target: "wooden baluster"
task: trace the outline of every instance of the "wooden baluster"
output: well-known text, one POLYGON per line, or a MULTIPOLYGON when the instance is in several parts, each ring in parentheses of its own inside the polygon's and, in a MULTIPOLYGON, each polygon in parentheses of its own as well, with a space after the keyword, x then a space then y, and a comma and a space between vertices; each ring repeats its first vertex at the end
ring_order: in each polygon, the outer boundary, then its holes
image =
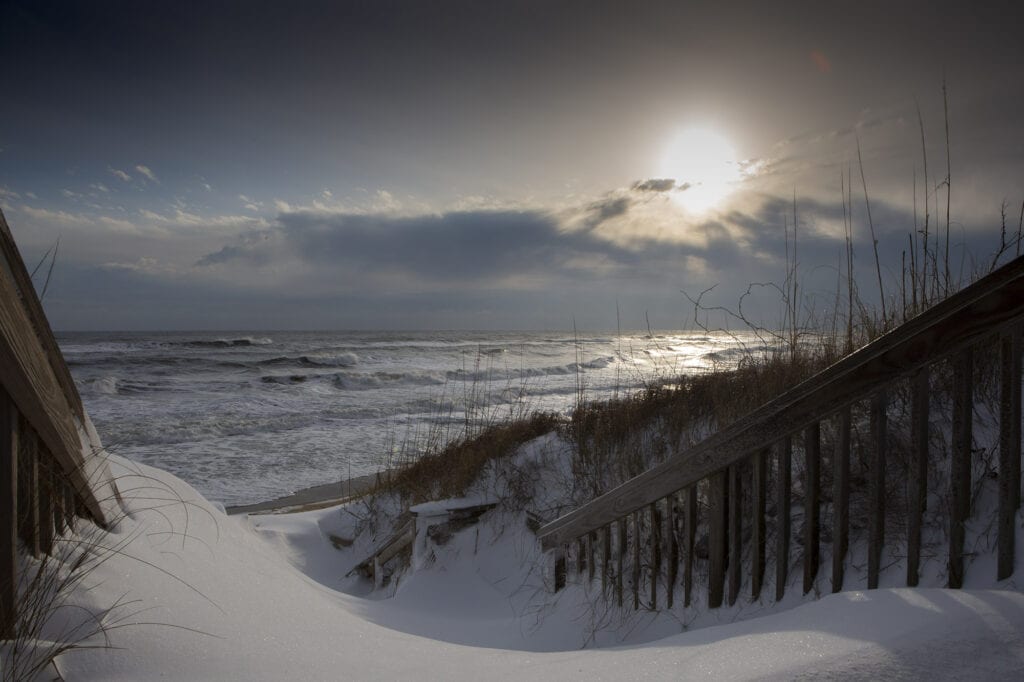
POLYGON ((62 487, 64 499, 63 507, 64 515, 64 521, 65 525, 68 529, 73 531, 76 512, 75 496, 73 487, 69 482, 65 481, 62 487))
POLYGON ((728 467, 729 490, 728 501, 729 513, 728 523, 729 527, 728 534, 729 553, 728 560, 728 577, 729 587, 728 602, 730 606, 735 604, 739 594, 741 579, 742 553, 742 489, 741 470, 739 464, 728 467))
POLYGON ((18 413, 15 405, 6 392, 0 387, 0 640, 12 640, 16 637, 18 568, 17 555, 18 507, 18 413))
POLYGON ((852 422, 851 407, 847 406, 839 412, 838 440, 833 459, 833 550, 832 573, 832 592, 838 592, 842 590, 844 578, 844 565, 849 543, 849 515, 851 432, 852 422))
POLYGON ((596 536, 594 532, 587 533, 586 542, 587 560, 588 582, 592 583, 595 575, 595 552, 596 536))
POLYGON ((676 495, 672 494, 665 498, 665 538, 667 559, 668 563, 666 585, 666 598, 667 608, 672 609, 674 602, 674 591, 678 575, 678 566, 679 560, 675 516, 676 495))
POLYGON ((624 558, 626 550, 626 521, 624 517, 620 517, 616 522, 617 540, 616 554, 617 567, 615 573, 615 583, 616 601, 619 608, 623 608, 623 584, 624 558))
POLYGON ((929 405, 930 394, 929 381, 929 370, 926 366, 911 378, 911 460, 907 480, 907 585, 913 587, 918 586, 921 542, 922 515, 926 504, 928 467, 929 405))
POLYGON ((820 561, 820 422, 815 422, 806 428, 804 436, 805 460, 804 493, 804 524, 803 591, 805 595, 813 588, 820 561))
POLYGON ((55 535, 61 534, 64 527, 64 509, 63 511, 64 500, 61 487, 62 481, 62 477, 59 469, 61 465, 51 456, 50 478, 49 482, 52 505, 52 519, 55 535))
POLYGON ((709 591, 708 604, 709 608, 717 608, 721 606, 724 594, 725 571, 728 550, 726 537, 727 529, 727 510, 726 503, 728 480, 726 471, 722 470, 713 474, 709 478, 709 498, 710 507, 709 530, 709 591))
POLYGON ((694 555, 698 505, 697 504, 697 485, 695 484, 686 490, 686 502, 684 548, 686 557, 684 569, 684 607, 689 607, 691 603, 693 581, 694 555))
POLYGON ((1021 418, 1021 331, 1017 328, 1003 335, 1000 340, 1001 364, 999 497, 997 580, 1003 580, 1013 575, 1015 551, 1015 521, 1020 498, 1021 418))
POLYGON ((777 506, 776 521, 777 530, 776 543, 776 601, 781 601, 784 596, 788 576, 790 535, 791 472, 792 448, 792 438, 788 435, 776 447, 778 454, 777 506))
MULTIPOLYGON (((1019 454, 1021 445, 1022 439, 1021 431, 1022 427, 1022 400, 1020 386, 1022 366, 1024 362, 1024 325, 1019 324, 1012 332, 1012 349, 1016 369, 1014 373, 1017 378, 1017 385, 1011 422, 1013 426, 1013 441, 1019 454)), ((1022 464, 1020 455, 1011 458, 1011 479, 1019 482, 1022 475, 1021 469, 1022 464)), ((1019 483, 1011 489, 1014 509, 1021 509, 1021 487, 1019 483)))
POLYGON ((567 571, 566 562, 566 549, 561 546, 553 550, 553 577, 554 591, 557 592, 564 588, 566 584, 566 575, 567 571))
POLYGON ((649 504, 650 544, 650 610, 657 610, 657 586, 660 576, 661 562, 660 515, 657 508, 657 502, 649 504))
POLYGON ((882 389, 871 398, 870 420, 872 443, 870 455, 868 525, 869 536, 868 543, 868 576, 867 583, 868 589, 874 589, 878 587, 882 548, 884 544, 886 464, 887 404, 887 394, 882 389))
POLYGON ((39 528, 39 507, 38 498, 39 476, 37 441, 34 433, 28 423, 22 419, 19 425, 19 443, 20 447, 19 460, 18 505, 20 519, 19 536, 33 557, 40 557, 39 528))
POLYGON ((39 541, 40 551, 47 554, 52 555, 53 551, 53 541, 55 533, 53 522, 54 513, 51 481, 52 477, 50 470, 55 464, 52 456, 43 444, 37 440, 37 461, 39 474, 38 495, 39 541))
POLYGON ((767 451, 761 450, 752 457, 752 529, 751 538, 752 550, 751 583, 752 599, 756 601, 760 596, 765 567, 766 509, 766 483, 767 451))
POLYGON ((608 596, 608 576, 610 568, 611 552, 611 527, 609 523, 602 528, 602 570, 601 574, 602 590, 602 594, 606 599, 608 596))
POLYGON ((639 596, 640 592, 641 564, 640 566, 641 554, 641 520, 639 510, 632 513, 633 527, 633 549, 632 580, 633 606, 634 610, 639 610, 640 602, 639 596))
POLYGON ((965 536, 965 526, 970 510, 972 427, 973 407, 973 350, 969 348, 955 355, 953 362, 954 375, 953 388, 952 460, 951 465, 951 494, 952 498, 949 559, 949 588, 959 588, 963 585, 964 573, 963 552, 965 536))

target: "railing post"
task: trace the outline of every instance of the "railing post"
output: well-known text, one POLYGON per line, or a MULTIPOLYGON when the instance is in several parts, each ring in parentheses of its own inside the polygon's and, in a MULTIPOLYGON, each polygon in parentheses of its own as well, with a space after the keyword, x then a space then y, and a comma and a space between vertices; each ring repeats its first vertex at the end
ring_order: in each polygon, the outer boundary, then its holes
POLYGON ((60 465, 56 460, 51 458, 50 476, 49 483, 51 491, 52 513, 52 519, 55 535, 60 535, 64 528, 64 498, 62 490, 62 478, 59 469, 60 465))
POLYGON ((752 458, 752 510, 751 514, 752 526, 751 540, 752 550, 751 575, 751 585, 752 599, 756 601, 760 596, 765 568, 766 508, 766 476, 767 454, 766 450, 760 450, 752 458))
POLYGON ((650 543, 650 606, 651 610, 657 610, 657 584, 660 576, 661 558, 660 521, 657 506, 657 502, 653 502, 649 505, 650 543))
POLYGON ((926 504, 928 467, 929 405, 930 392, 929 385, 929 370, 926 366, 911 378, 912 399, 911 408, 911 460, 907 480, 907 586, 916 587, 919 580, 922 516, 926 504))
POLYGON ((719 608, 722 604, 724 593, 725 570, 728 549, 726 540, 727 526, 727 511, 726 502, 728 481, 726 471, 722 470, 712 474, 709 478, 710 517, 709 522, 709 589, 708 604, 709 608, 719 608))
POLYGON ((686 503, 684 541, 684 549, 686 556, 684 568, 684 607, 689 607, 691 603, 693 581, 694 555, 698 508, 697 501, 697 485, 695 484, 686 489, 686 503))
POLYGON ((564 588, 566 583, 566 560, 564 547, 560 546, 552 550, 553 576, 553 591, 557 592, 564 588))
POLYGON ((39 533, 39 546, 41 552, 49 555, 53 555, 53 546, 55 531, 53 523, 54 512, 51 478, 51 470, 56 464, 52 456, 43 444, 36 439, 36 446, 38 473, 38 511, 39 533))
POLYGON ((666 600, 667 609, 672 609, 674 602, 674 592, 678 574, 678 567, 679 559, 675 517, 676 493, 665 498, 665 538, 667 559, 666 600))
POLYGON ((869 490, 868 521, 868 574, 867 585, 868 589, 877 589, 881 563, 881 554, 884 543, 885 515, 885 496, 887 445, 887 396, 884 389, 877 392, 871 399, 870 421, 872 444, 870 451, 870 469, 868 473, 869 490))
POLYGON ((742 485, 740 464, 734 464, 728 468, 729 486, 729 498, 728 502, 729 512, 729 525, 728 536, 729 551, 728 564, 729 586, 728 604, 734 605, 738 597, 741 583, 742 533, 742 485))
POLYGON ((786 584, 788 578, 790 533, 791 473, 792 447, 792 438, 788 435, 776 446, 778 458, 777 476, 776 551, 776 601, 781 601, 784 596, 786 584))
POLYGON ((0 387, 0 640, 10 640, 16 637, 17 605, 17 548, 18 452, 18 413, 16 407, 5 390, 0 387))
POLYGON ((1002 336, 1000 342, 1001 387, 1000 414, 999 510, 997 580, 1004 580, 1014 573, 1015 542, 1015 521, 1020 498, 1021 418, 1021 332, 1019 327, 1002 336))
POLYGON ((617 567, 615 573, 615 588, 617 605, 621 610, 624 602, 623 598, 624 558, 626 551, 626 544, 627 540, 626 529, 626 521, 624 517, 620 517, 616 522, 616 533, 617 537, 616 556, 617 567))
POLYGON ((602 593, 607 599, 608 591, 608 576, 610 568, 611 550, 611 525, 605 525, 602 529, 602 593))
POLYGON ((832 567, 832 589, 834 593, 842 590, 844 578, 844 568, 849 540, 849 517, 851 430, 852 424, 851 407, 848 405, 839 412, 838 439, 833 459, 833 544, 832 567))
POLYGON ((640 567, 641 553, 641 520, 639 511, 635 511, 632 515, 633 524, 632 583, 633 605, 634 610, 639 610, 640 602, 639 596, 640 592, 641 566, 640 567))
POLYGON ((65 524, 68 529, 74 531, 74 524, 76 513, 75 492, 70 482, 65 481, 63 485, 64 502, 63 507, 65 518, 65 524))
POLYGON ((596 541, 596 536, 594 532, 589 532, 586 537, 587 562, 588 578, 588 583, 592 583, 595 575, 595 550, 594 546, 596 541))
POLYGON ((963 586, 964 572, 963 552, 965 537, 965 525, 970 513, 971 463, 973 402, 973 349, 967 348, 954 357, 952 448, 951 475, 951 492, 952 502, 950 526, 949 573, 949 588, 959 588, 963 586))
POLYGON ((820 422, 815 422, 806 428, 804 436, 805 462, 804 503, 804 524, 803 593, 806 594, 811 591, 819 568, 820 536, 819 530, 820 518, 820 422))
POLYGON ((22 419, 19 424, 19 480, 18 484, 19 536, 33 557, 40 557, 39 528, 39 506, 38 499, 39 477, 37 439, 26 421, 22 419))

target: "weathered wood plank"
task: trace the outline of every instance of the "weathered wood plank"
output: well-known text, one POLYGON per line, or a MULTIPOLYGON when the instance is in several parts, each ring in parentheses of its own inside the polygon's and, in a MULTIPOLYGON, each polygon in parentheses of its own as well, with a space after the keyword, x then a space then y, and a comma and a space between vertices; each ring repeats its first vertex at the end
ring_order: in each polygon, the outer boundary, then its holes
POLYGON ((661 537, 660 530, 661 524, 660 515, 655 502, 649 505, 650 561, 650 610, 657 610, 657 588, 661 570, 661 537))
POLYGON ((35 557, 40 557, 39 528, 39 504, 38 500, 39 480, 38 454, 34 435, 26 422, 22 419, 19 424, 19 475, 18 490, 19 536, 31 555, 35 557))
POLYGON ((868 488, 868 572, 867 585, 868 589, 876 589, 878 585, 881 561, 881 554, 884 546, 887 442, 887 393, 881 389, 872 397, 870 412, 871 443, 868 488))
POLYGON ((839 411, 837 442, 833 462, 833 546, 832 569, 832 592, 841 592, 843 585, 845 560, 849 545, 849 523, 850 465, 852 417, 850 405, 839 411))
POLYGON ((728 481, 726 470, 712 474, 709 478, 709 589, 708 604, 709 608, 718 608, 722 605, 724 594, 725 572, 728 550, 726 538, 727 528, 727 508, 726 504, 728 481))
POLYGON ((929 370, 926 366, 911 379, 911 456, 907 481, 907 585, 911 587, 917 586, 919 578, 922 518, 927 496, 929 417, 929 370))
POLYGON ((806 428, 804 435, 805 459, 804 484, 804 525, 803 530, 804 548, 803 569, 803 591, 806 595, 813 587, 820 564, 820 459, 820 422, 816 422, 806 428))
POLYGON ((678 563, 679 563, 677 534, 676 529, 676 504, 677 498, 675 494, 665 497, 665 530, 664 534, 667 559, 666 598, 667 608, 671 609, 674 604, 674 595, 678 574, 678 563))
POLYGON ((409 519, 376 553, 383 562, 387 562, 411 544, 415 540, 416 534, 415 520, 409 519))
POLYGON ((949 564, 949 588, 959 588, 963 586, 964 570, 963 554, 965 537, 965 525, 970 513, 971 461, 973 402, 973 349, 968 348, 960 352, 953 360, 954 379, 953 384, 953 408, 951 468, 951 504, 949 564))
POLYGON ((1000 407, 1000 436, 997 579, 1004 580, 1014 573, 1016 519, 1020 490, 1021 424, 1021 363, 1020 342, 1021 334, 1019 328, 1003 335, 1000 340, 1000 378, 1001 384, 1000 407))
POLYGON ((781 601, 784 595, 788 578, 790 535, 792 437, 786 436, 781 442, 776 445, 778 464, 777 469, 776 493, 777 497, 776 526, 776 601, 781 601))
POLYGON ((1024 316, 1024 256, 1009 263, 795 387, 684 452, 679 453, 584 506, 542 527, 538 534, 546 548, 578 536, 696 482, 716 471, 747 457, 768 442, 774 442, 874 392, 879 384, 917 371, 920 367, 955 353, 1024 316))
POLYGON ((0 640, 13 639, 16 635, 18 575, 17 571, 18 469, 18 412, 13 402, 4 390, 0 389, 0 640))
POLYGON ((685 491, 686 501, 684 540, 685 561, 684 570, 684 607, 689 607, 691 603, 693 582, 695 541, 697 524, 698 505, 697 494, 697 485, 692 485, 685 491))
POLYGON ((752 457, 752 483, 751 540, 752 550, 751 573, 751 591, 753 600, 759 600, 765 570, 766 558, 766 511, 767 451, 761 450, 752 457))
POLYGON ((742 550, 742 483, 740 465, 729 466, 728 473, 729 485, 728 508, 729 537, 728 576, 729 586, 728 601, 729 605, 735 604, 739 594, 741 582, 742 550))
POLYGON ((626 551, 626 544, 627 540, 626 531, 626 523, 625 518, 621 518, 616 521, 617 540, 616 549, 616 559, 617 565, 615 573, 615 589, 617 606, 622 609, 624 601, 623 597, 624 565, 624 559, 626 551))

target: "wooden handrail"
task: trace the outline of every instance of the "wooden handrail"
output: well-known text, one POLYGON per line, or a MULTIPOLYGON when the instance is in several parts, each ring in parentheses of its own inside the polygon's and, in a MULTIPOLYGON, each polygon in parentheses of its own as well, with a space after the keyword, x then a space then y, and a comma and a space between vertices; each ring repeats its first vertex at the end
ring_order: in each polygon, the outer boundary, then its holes
POLYGON ((907 375, 974 344, 1024 317, 1024 257, 1019 257, 793 388, 686 451, 677 454, 583 506, 543 526, 538 532, 544 550, 557 548, 735 464, 759 450, 868 395, 897 378, 907 375))
POLYGON ((0 212, 0 253, 7 265, 28 317, 43 349, 49 364, 69 404, 79 418, 84 421, 84 408, 73 379, 60 351, 33 284, 15 243, 8 224, 1 210, 0 212))
POLYGON ((18 271, 28 277, 17 251, 9 252, 4 246, 6 223, 0 212, 0 251, 8 267, 0 275, 0 383, 51 454, 58 462, 93 518, 100 524, 106 524, 108 520, 105 510, 110 501, 98 499, 95 491, 109 485, 105 462, 93 456, 90 447, 77 391, 70 392, 60 378, 62 372, 54 370, 54 365, 67 369, 55 345, 48 351, 42 337, 53 339, 34 290, 16 285, 18 271), (32 314, 33 300, 40 317, 32 314))

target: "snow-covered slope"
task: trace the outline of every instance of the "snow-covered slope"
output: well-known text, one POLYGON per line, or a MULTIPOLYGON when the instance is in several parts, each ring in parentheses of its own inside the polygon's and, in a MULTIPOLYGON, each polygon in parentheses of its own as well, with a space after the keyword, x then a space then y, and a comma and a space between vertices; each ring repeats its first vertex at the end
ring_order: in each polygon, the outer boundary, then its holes
MULTIPOLYGON (((680 633, 641 644, 580 650, 581 600, 573 590, 533 614, 522 611, 536 600, 536 585, 506 566, 509 558, 530 555, 526 534, 471 529, 458 535, 433 562, 399 584, 395 599, 379 600, 342 593, 325 585, 341 581, 349 566, 329 541, 345 518, 336 510, 277 517, 227 517, 170 474, 114 458, 112 465, 128 498, 129 514, 104 541, 120 547, 91 573, 73 603, 98 613, 119 599, 135 600, 107 615, 109 623, 129 615, 124 626, 108 632, 110 648, 75 650, 58 658, 59 672, 68 680, 499 679, 632 679, 641 678, 778 679, 826 672, 839 676, 882 677, 994 678, 1024 670, 1024 595, 1014 591, 881 590, 840 594, 772 615, 680 633), (476 555, 475 561, 449 561, 456 553, 476 555), (506 585, 514 577, 527 584, 506 585)), ((101 637, 85 644, 104 644, 101 637)))

